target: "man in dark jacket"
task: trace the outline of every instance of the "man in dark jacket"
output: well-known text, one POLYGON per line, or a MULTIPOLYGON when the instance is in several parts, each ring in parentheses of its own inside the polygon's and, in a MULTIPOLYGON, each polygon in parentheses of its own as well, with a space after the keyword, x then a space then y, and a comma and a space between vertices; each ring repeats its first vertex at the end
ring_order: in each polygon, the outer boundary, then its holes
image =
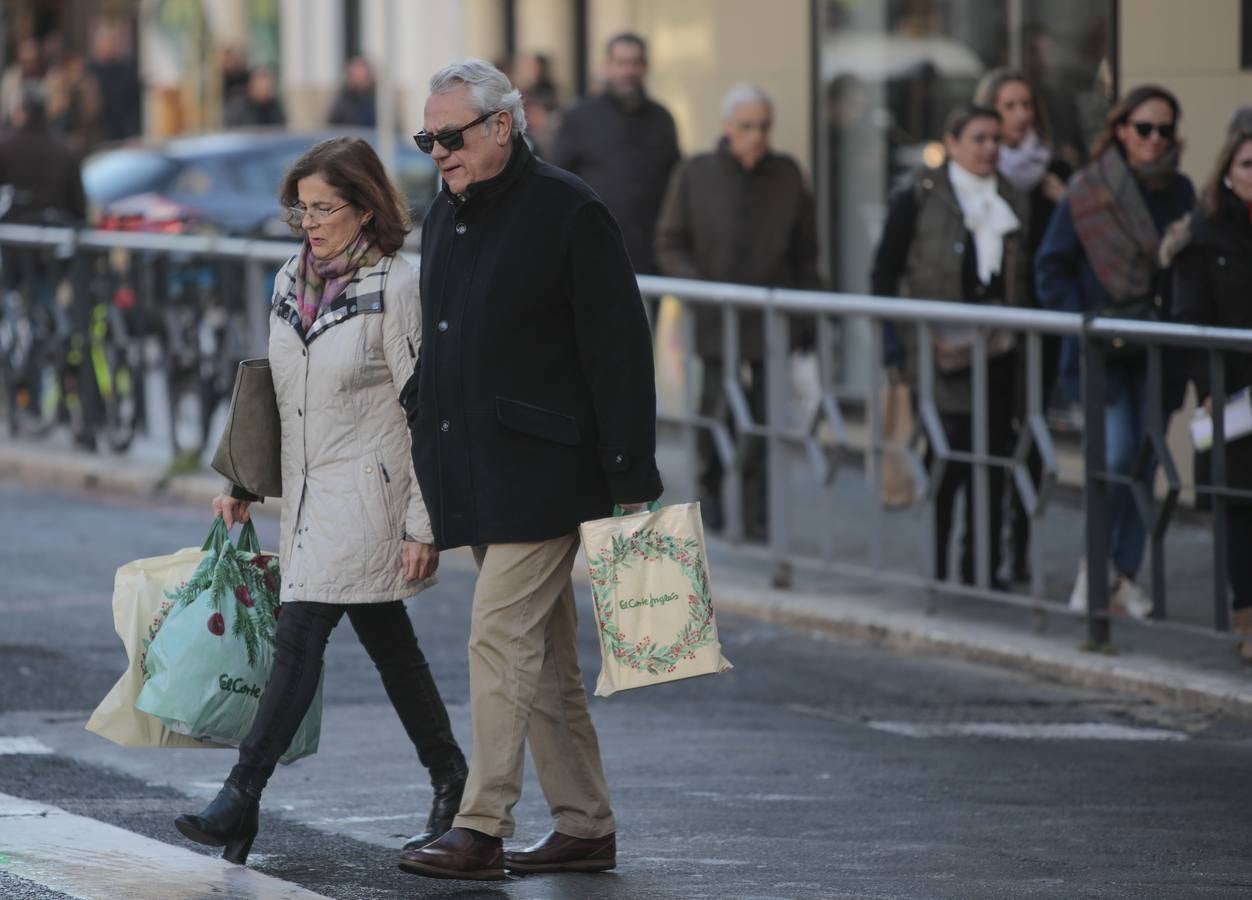
POLYGON ((608 210, 581 180, 534 158, 524 142, 525 118, 519 93, 496 68, 472 59, 435 74, 418 143, 438 164, 444 184, 422 227, 422 334, 419 370, 403 395, 412 434, 414 463, 439 549, 471 545, 479 566, 470 633, 470 688, 474 751, 465 792, 452 830, 425 848, 405 850, 399 865, 416 875, 497 880, 509 871, 601 870, 615 866, 615 827, 594 729, 588 711, 576 654, 574 595, 570 576, 581 522, 609 515, 615 503, 634 510, 660 495, 662 486, 655 462, 655 399, 650 334, 621 234, 608 210), (503 853, 502 838, 513 834, 512 808, 520 796, 526 740, 556 828, 530 850, 503 853))
MULTIPOLYGON (((723 103, 724 135, 715 152, 694 156, 674 172, 656 232, 656 254, 661 273, 667 276, 786 288, 819 288, 814 200, 794 159, 771 151, 768 142, 773 112, 772 101, 762 89, 743 83, 731 89, 723 103)), ((723 388, 721 310, 706 306, 696 308, 696 348, 704 364, 702 411, 707 415, 726 418, 728 406, 723 388)), ((762 540, 766 534, 767 493, 764 441, 751 440, 744 464, 744 517, 747 536, 762 540)), ((755 421, 764 422, 764 331, 761 314, 740 315, 740 358, 751 366, 751 379, 743 386, 755 421)), ((707 526, 720 528, 722 467, 709 432, 703 431, 698 445, 701 495, 707 526)))
MULTIPOLYGON (((38 87, 24 91, 13 119, 16 129, 0 140, 0 189, 8 198, 8 209, 0 212, 0 220, 6 223, 38 225, 77 225, 86 220, 86 201, 81 175, 81 166, 77 155, 48 129, 44 99, 38 87)), ((50 309, 56 281, 54 268, 40 251, 28 248, 6 247, 3 256, 4 283, 11 288, 25 287, 34 307, 50 309)))
POLYGON ((605 69, 605 91, 578 104, 565 114, 548 161, 579 176, 600 196, 621 228, 634 270, 639 273, 657 273, 653 252, 653 235, 670 173, 681 157, 673 118, 663 106, 648 97, 643 84, 647 71, 647 45, 639 35, 627 33, 615 36, 608 42, 605 69))

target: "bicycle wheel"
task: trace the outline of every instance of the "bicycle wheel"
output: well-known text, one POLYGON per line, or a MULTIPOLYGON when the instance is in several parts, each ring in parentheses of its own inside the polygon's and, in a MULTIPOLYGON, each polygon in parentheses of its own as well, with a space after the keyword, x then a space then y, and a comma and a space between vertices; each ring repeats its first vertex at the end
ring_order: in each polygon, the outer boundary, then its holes
POLYGON ((125 452, 134 440, 142 408, 141 345, 130 338, 126 330, 124 319, 111 305, 100 304, 93 311, 92 338, 92 370, 102 407, 105 441, 114 452, 125 452))

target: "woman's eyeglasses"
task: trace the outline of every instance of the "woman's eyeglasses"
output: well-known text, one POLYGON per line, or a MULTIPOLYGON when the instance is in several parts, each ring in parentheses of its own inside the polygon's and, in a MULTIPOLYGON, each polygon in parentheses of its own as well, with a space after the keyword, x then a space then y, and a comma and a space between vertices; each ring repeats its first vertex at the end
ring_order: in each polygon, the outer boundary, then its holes
POLYGON ((316 205, 312 207, 307 207, 298 204, 287 207, 285 211, 285 217, 288 224, 295 226, 302 225, 305 217, 309 216, 316 223, 323 223, 340 210, 352 204, 347 202, 333 208, 323 205, 316 205))
POLYGON ((450 152, 454 152, 463 148, 464 144, 464 131, 485 121, 502 110, 494 110, 484 114, 466 125, 434 133, 430 133, 424 130, 419 132, 413 136, 416 144, 421 151, 428 154, 432 153, 436 142, 450 152))
POLYGON ((1129 123, 1139 137, 1143 139, 1148 139, 1154 131, 1164 140, 1169 141, 1174 139, 1176 132, 1176 127, 1174 123, 1168 123, 1160 124, 1143 121, 1129 123))

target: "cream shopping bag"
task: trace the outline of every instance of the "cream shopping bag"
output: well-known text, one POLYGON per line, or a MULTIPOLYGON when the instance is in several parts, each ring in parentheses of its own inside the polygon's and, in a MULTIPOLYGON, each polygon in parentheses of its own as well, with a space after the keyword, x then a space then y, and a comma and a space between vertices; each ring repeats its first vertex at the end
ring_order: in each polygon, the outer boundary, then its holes
POLYGON ((714 616, 704 535, 698 502, 582 523, 579 530, 592 586, 603 663, 595 691, 596 696, 609 696, 617 691, 725 671, 732 666, 722 655, 714 616))
POLYGON ((199 740, 171 731, 157 718, 136 710, 134 703, 144 685, 143 668, 147 649, 172 607, 172 602, 166 595, 191 578, 207 554, 205 549, 185 548, 172 554, 133 561, 117 570, 112 601, 115 629, 124 644, 129 663, 126 671, 94 711, 86 725, 87 729, 123 746, 148 747, 189 747, 212 748, 222 746, 212 742, 199 740))

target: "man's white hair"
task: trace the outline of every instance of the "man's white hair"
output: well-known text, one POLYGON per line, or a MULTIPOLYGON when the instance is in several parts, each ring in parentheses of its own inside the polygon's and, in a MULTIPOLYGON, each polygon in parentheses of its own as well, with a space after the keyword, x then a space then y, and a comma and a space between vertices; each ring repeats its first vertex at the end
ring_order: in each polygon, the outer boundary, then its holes
MULTIPOLYGON (((512 117, 512 134, 517 135, 525 133, 527 125, 525 112, 520 91, 513 86, 506 75, 497 68, 484 60, 472 58, 448 66, 435 73, 430 80, 429 90, 432 95, 446 93, 463 84, 468 88, 475 107, 480 115, 496 111, 508 111, 512 117)), ((491 122, 482 123, 482 133, 488 133, 491 122)))
POLYGON ((734 111, 739 105, 762 102, 768 107, 772 116, 774 109, 774 103, 772 98, 762 87, 746 82, 733 85, 723 98, 721 110, 723 121, 729 121, 733 116, 734 111))

